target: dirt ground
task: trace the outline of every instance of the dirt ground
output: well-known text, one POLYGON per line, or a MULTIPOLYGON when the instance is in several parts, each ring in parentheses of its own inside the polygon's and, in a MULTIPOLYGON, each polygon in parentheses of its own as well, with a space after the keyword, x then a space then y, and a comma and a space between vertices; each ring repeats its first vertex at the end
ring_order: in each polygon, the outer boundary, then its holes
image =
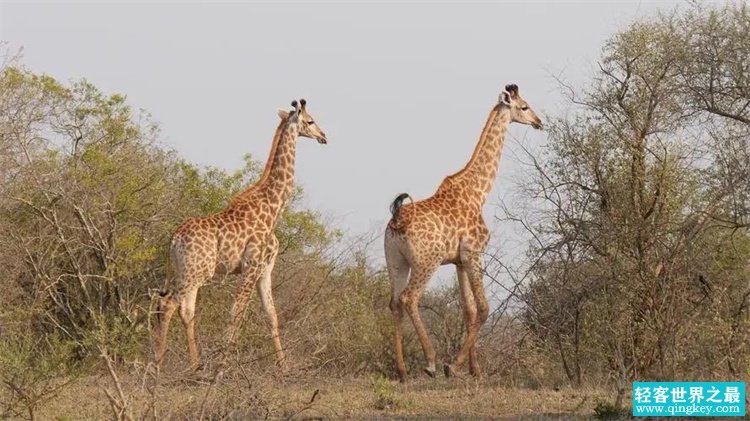
MULTIPOLYGON (((202 411, 205 419, 298 419, 528 419, 583 419, 592 417, 594 405, 606 397, 601 391, 564 389, 560 390, 511 388, 494 384, 490 381, 467 378, 415 378, 404 384, 382 378, 364 377, 347 379, 313 378, 262 379, 245 376, 222 380, 211 386, 210 379, 181 378, 162 381, 155 394, 150 393, 148 381, 136 375, 122 376, 122 388, 128 402, 127 411, 134 420, 154 417, 158 419, 199 419, 202 411)), ((104 375, 82 379, 37 411, 37 418, 47 420, 89 420, 112 419, 114 415, 105 392, 105 388, 117 397, 117 391, 110 378, 104 375)))

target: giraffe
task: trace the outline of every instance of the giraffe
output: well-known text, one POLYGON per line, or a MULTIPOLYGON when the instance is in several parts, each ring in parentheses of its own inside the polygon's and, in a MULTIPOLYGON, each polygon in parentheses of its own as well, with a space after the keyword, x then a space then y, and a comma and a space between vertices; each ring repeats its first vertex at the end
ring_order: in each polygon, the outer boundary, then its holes
POLYGON ((518 93, 518 87, 510 83, 500 95, 498 102, 492 109, 471 158, 462 170, 445 178, 433 196, 421 201, 413 202, 407 193, 400 194, 391 204, 392 217, 387 226, 384 237, 385 256, 392 290, 390 305, 395 325, 395 349, 397 369, 402 383, 406 378, 406 369, 403 354, 402 320, 404 311, 409 315, 419 338, 427 364, 424 370, 430 377, 435 377, 435 351, 419 315, 419 301, 431 277, 440 265, 455 264, 460 290, 460 294, 467 331, 463 345, 452 363, 444 363, 445 376, 455 375, 468 357, 470 373, 474 376, 481 375, 474 348, 479 330, 488 317, 489 309, 484 290, 482 270, 482 256, 489 239, 489 231, 482 217, 482 209, 497 174, 506 130, 511 122, 527 124, 537 129, 543 128, 541 120, 518 93), (411 204, 402 204, 409 197, 411 204))
POLYGON ((236 196, 224 210, 215 214, 190 218, 177 228, 171 240, 170 257, 175 270, 175 284, 172 292, 163 294, 159 301, 159 324, 154 346, 156 363, 160 363, 164 357, 170 320, 177 309, 186 328, 189 353, 193 369, 198 369, 200 358, 196 340, 194 320, 196 299, 199 288, 209 282, 215 274, 240 274, 241 278, 229 316, 225 337, 227 343, 233 342, 237 334, 253 288, 257 289, 262 306, 268 317, 277 361, 282 370, 286 371, 286 361, 279 334, 278 320, 272 295, 271 276, 279 246, 273 230, 293 191, 297 136, 301 136, 317 140, 321 144, 327 144, 326 135, 306 110, 306 100, 292 101, 292 111, 279 110, 278 114, 281 120, 276 130, 268 160, 258 181, 236 196))

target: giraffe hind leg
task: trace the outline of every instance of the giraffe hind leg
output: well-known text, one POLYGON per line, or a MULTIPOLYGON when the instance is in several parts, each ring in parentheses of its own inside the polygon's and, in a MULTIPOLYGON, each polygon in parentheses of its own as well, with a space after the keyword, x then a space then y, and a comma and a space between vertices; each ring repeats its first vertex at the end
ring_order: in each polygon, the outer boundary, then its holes
POLYGON ((158 326, 154 343, 154 351, 155 361, 157 365, 162 362, 167 349, 167 336, 170 322, 178 306, 169 293, 159 297, 157 313, 158 326))
POLYGON ((400 295, 406 287, 408 280, 410 268, 408 262, 401 254, 396 251, 392 251, 386 254, 386 260, 389 277, 391 281, 391 298, 389 306, 393 315, 394 323, 394 346, 396 363, 400 381, 405 383, 406 377, 406 369, 403 352, 403 309, 400 299, 400 295))
POLYGON ((170 323, 175 311, 179 309, 181 318, 185 326, 189 352, 193 368, 197 368, 199 364, 199 356, 195 333, 195 307, 198 288, 213 275, 213 269, 215 265, 211 263, 215 256, 208 254, 197 254, 189 247, 190 237, 176 235, 173 239, 170 248, 170 259, 174 267, 175 273, 174 283, 177 287, 171 294, 167 294, 161 297, 159 303, 159 325, 156 343, 156 359, 157 365, 161 362, 166 351, 167 337, 170 323))
POLYGON ((417 267, 413 267, 407 288, 401 293, 399 298, 401 306, 404 308, 411 319, 420 342, 421 343, 427 364, 424 370, 430 377, 435 377, 435 363, 436 353, 419 313, 419 302, 427 284, 438 267, 441 261, 437 260, 427 264, 423 264, 417 267))
POLYGON ((198 287, 194 286, 183 294, 180 304, 180 315, 183 323, 186 329, 187 343, 191 361, 191 365, 194 370, 200 369, 200 357, 195 332, 195 309, 198 287))

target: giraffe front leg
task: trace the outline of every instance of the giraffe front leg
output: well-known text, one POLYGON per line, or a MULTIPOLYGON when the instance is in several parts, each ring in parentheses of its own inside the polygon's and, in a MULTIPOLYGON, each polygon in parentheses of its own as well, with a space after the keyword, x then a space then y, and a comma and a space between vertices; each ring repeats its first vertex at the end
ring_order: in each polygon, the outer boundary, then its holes
MULTIPOLYGON (((471 325, 476 323, 477 313, 476 305, 469 281, 467 274, 461 265, 456 265, 457 277, 459 284, 461 304, 464 312, 464 320, 466 325, 467 333, 471 325)), ((471 375, 477 377, 481 375, 476 353, 476 347, 472 346, 469 352, 469 370, 471 375)))
POLYGON ((471 291, 476 307, 476 315, 472 323, 468 323, 466 337, 463 346, 455 358, 453 364, 447 364, 444 366, 445 376, 455 375, 456 371, 462 367, 467 357, 469 357, 476 343, 479 330, 487 319, 489 314, 489 308, 484 291, 481 254, 474 250, 462 250, 462 266, 466 273, 471 291))
POLYGON ((280 336, 277 312, 276 311, 272 294, 272 273, 275 263, 276 255, 275 252, 263 270, 257 285, 257 289, 263 310, 266 312, 269 322, 271 330, 271 334, 277 358, 277 364, 285 374, 288 370, 288 366, 282 346, 280 336))
POLYGON ((233 344, 237 336, 249 302, 250 296, 256 283, 260 277, 262 273, 263 266, 257 263, 244 265, 243 272, 243 278, 242 282, 238 288, 233 305, 230 311, 230 318, 228 327, 225 336, 225 340, 226 344, 233 344))

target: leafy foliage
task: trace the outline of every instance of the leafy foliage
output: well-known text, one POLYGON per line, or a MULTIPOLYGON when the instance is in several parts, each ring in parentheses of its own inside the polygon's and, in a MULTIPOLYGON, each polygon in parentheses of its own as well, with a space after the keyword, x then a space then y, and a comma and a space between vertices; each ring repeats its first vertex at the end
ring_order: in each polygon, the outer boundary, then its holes
POLYGON ((747 59, 735 57, 748 43, 748 33, 737 32, 748 25, 748 6, 741 4, 706 10, 699 6, 633 24, 629 29, 612 37, 605 47, 599 70, 589 90, 569 97, 577 112, 573 116, 554 120, 550 126, 550 143, 544 156, 534 159, 533 179, 524 192, 536 200, 524 215, 514 217, 525 222, 535 240, 529 250, 532 278, 522 295, 527 307, 523 318, 535 341, 547 349, 573 384, 604 375, 613 380, 618 392, 615 406, 619 407, 630 382, 636 379, 748 378, 750 319, 748 315, 748 242, 746 226, 748 149, 750 137, 750 95, 740 85, 750 77, 747 59))

